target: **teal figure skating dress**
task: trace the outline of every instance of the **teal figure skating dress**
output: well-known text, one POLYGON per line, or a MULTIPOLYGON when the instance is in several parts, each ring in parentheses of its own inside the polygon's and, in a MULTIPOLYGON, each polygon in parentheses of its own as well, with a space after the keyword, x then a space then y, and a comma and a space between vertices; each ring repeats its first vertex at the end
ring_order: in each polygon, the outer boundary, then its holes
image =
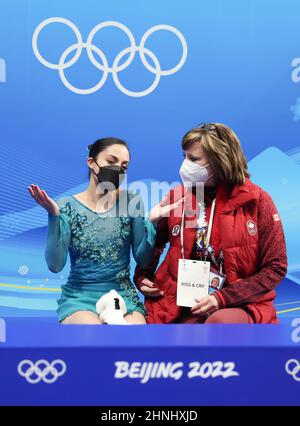
POLYGON ((62 197, 58 202, 61 213, 57 216, 48 214, 48 233, 46 246, 45 257, 48 267, 52 272, 60 272, 66 263, 69 252, 71 267, 67 281, 62 287, 61 297, 58 301, 58 318, 60 322, 68 316, 78 311, 89 311, 96 312, 95 305, 102 295, 114 289, 124 298, 128 312, 138 311, 146 317, 146 312, 143 304, 138 295, 135 287, 130 279, 130 248, 137 264, 142 267, 146 267, 152 260, 156 233, 155 228, 149 220, 144 218, 143 204, 139 195, 122 189, 116 203, 111 209, 104 213, 96 213, 73 196, 62 197))

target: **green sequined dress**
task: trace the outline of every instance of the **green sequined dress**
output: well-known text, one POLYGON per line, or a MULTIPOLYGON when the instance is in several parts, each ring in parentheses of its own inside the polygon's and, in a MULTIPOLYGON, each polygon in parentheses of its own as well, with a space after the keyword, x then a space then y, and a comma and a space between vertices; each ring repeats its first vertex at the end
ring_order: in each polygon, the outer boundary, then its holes
POLYGON ((96 303, 102 295, 114 288, 124 299, 129 313, 137 311, 146 316, 145 308, 136 291, 135 287, 130 279, 130 248, 137 264, 142 267, 146 267, 152 260, 156 232, 153 224, 144 218, 143 204, 139 195, 128 191, 122 190, 114 207, 105 213, 97 213, 90 209, 73 196, 63 197, 58 202, 60 213, 59 217, 48 214, 48 233, 46 246, 45 257, 48 267, 52 272, 60 272, 66 263, 69 252, 71 267, 67 281, 62 287, 61 297, 58 301, 58 318, 60 322, 73 313, 84 310, 96 312, 95 307, 96 303))

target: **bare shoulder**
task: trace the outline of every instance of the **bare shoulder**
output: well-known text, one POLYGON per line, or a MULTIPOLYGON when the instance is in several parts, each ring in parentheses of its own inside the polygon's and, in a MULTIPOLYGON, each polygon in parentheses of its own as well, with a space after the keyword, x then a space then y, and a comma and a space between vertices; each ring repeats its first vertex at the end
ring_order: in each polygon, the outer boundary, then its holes
POLYGON ((80 193, 73 194, 72 196, 81 201, 85 201, 85 194, 84 192, 80 192, 80 193))

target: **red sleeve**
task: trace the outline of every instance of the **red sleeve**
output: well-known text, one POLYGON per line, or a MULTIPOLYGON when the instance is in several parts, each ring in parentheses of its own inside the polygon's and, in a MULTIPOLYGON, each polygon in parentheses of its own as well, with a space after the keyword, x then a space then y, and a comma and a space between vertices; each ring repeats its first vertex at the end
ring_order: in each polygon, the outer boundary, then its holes
POLYGON ((145 277, 152 281, 154 278, 154 276, 160 257, 164 250, 166 245, 169 240, 169 236, 168 219, 167 217, 163 217, 158 221, 156 229, 156 240, 154 249, 154 253, 153 260, 147 268, 136 267, 133 279, 138 289, 141 287, 141 282, 145 277))
POLYGON ((287 260, 285 239, 282 224, 275 205, 270 195, 266 192, 262 190, 259 200, 258 224, 259 242, 259 261, 258 272, 252 276, 242 279, 230 286, 226 287, 215 293, 217 299, 221 307, 230 307, 239 306, 250 303, 254 303, 265 294, 272 290, 279 284, 286 274, 287 270, 287 260))

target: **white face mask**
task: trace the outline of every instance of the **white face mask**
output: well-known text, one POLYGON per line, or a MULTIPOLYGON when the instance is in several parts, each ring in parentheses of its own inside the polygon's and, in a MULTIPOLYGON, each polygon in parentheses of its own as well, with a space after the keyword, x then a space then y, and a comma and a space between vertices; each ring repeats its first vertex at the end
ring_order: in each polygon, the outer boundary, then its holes
POLYGON ((205 184, 215 173, 209 175, 206 168, 210 165, 209 163, 204 166, 192 161, 188 159, 184 159, 179 172, 182 180, 185 186, 189 187, 199 183, 205 184))

